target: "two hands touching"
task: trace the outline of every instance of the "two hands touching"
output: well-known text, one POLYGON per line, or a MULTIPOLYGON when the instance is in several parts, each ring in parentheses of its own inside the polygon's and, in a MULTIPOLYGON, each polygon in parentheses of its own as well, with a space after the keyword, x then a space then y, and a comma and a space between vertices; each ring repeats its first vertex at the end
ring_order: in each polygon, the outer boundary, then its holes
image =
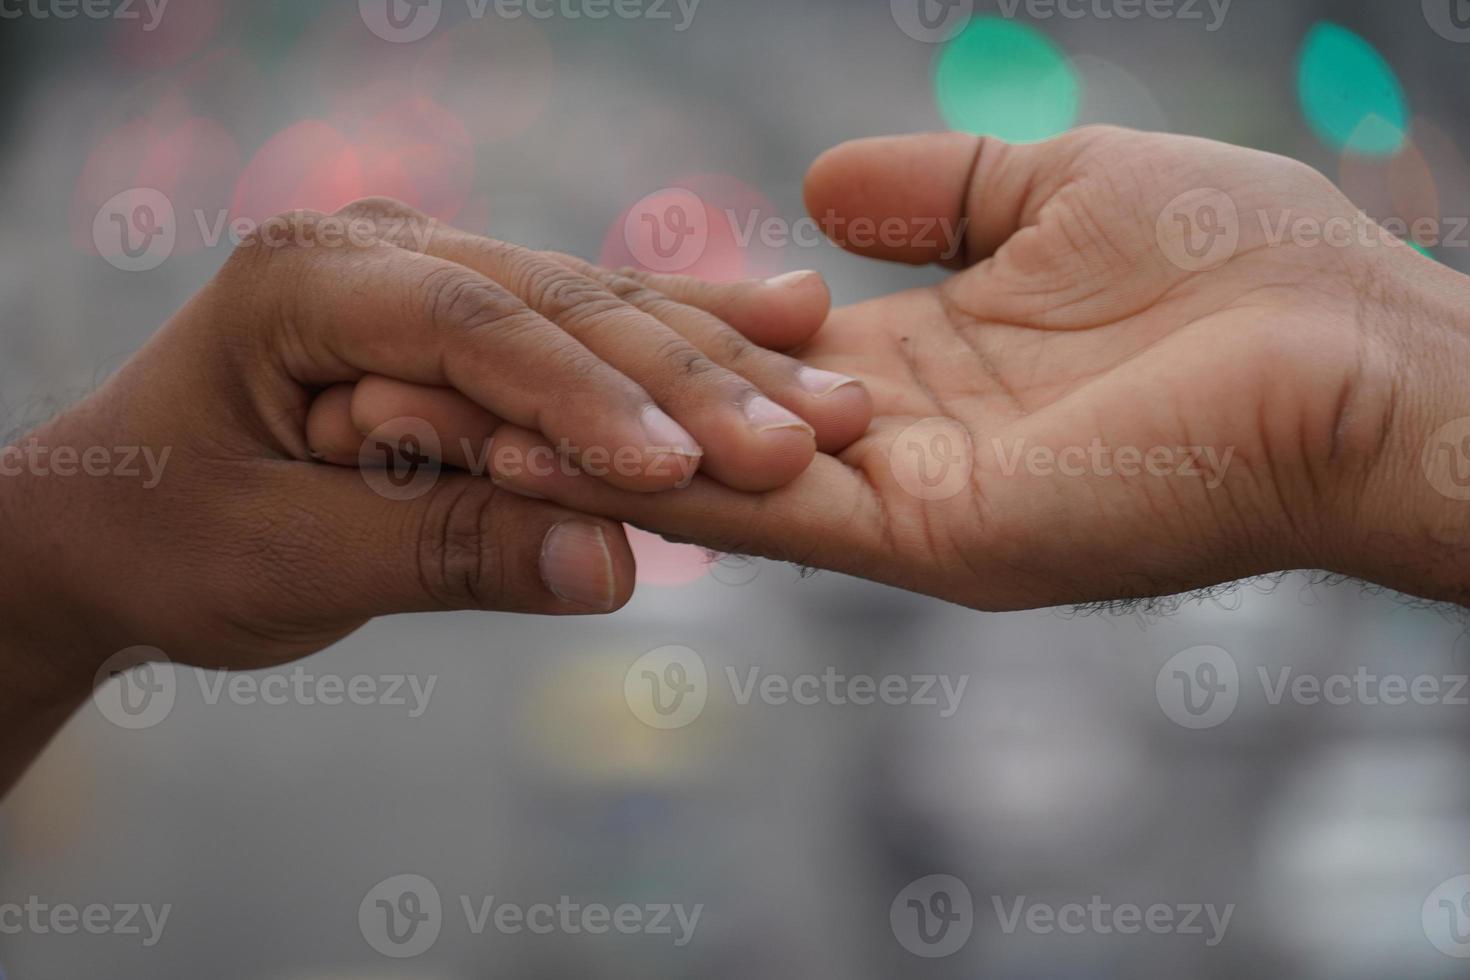
MULTIPOLYGON (((16 446, 142 446, 172 453, 159 485, 21 474, 0 483, 0 520, 11 557, 0 574, 6 605, 0 714, 20 721, 0 752, 0 792, 91 689, 98 666, 115 651, 144 643, 197 666, 260 669, 327 647, 378 614, 460 608, 567 614, 609 612, 630 598, 634 566, 621 521, 708 546, 842 571, 987 610, 1167 594, 1285 568, 1318 567, 1450 602, 1467 599, 1454 454, 1432 451, 1470 410, 1457 376, 1470 361, 1470 280, 1384 238, 1338 243, 1272 239, 1270 228, 1356 218, 1357 211, 1322 175, 1287 159, 1202 140, 1091 128, 1028 147, 956 134, 860 141, 822 156, 807 179, 811 212, 919 227, 963 223, 965 248, 942 284, 829 312, 826 288, 815 274, 720 285, 661 275, 605 272, 576 260, 437 229, 422 252, 394 239, 409 214, 391 202, 369 200, 348 210, 384 229, 376 245, 312 249, 320 216, 290 215, 290 247, 247 246, 105 387, 16 446), (398 501, 373 490, 362 468, 364 436, 389 445, 410 437, 449 468, 426 493, 398 501), (1196 226, 1169 213, 1199 196, 1231 202, 1231 248, 1200 263, 1196 226)), ((919 265, 944 259, 938 247, 888 241, 858 252, 919 265)))

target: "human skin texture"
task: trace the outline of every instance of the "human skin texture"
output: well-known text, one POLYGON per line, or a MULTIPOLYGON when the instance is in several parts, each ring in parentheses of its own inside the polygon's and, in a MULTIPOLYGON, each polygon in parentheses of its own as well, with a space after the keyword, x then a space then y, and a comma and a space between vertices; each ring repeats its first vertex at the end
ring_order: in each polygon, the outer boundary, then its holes
MULTIPOLYGON (((1469 483, 1459 470, 1470 464, 1470 397, 1460 380, 1470 364, 1470 281, 1410 248, 1365 218, 1325 177, 1296 160, 1200 139, 1089 127, 1045 143, 1020 146, 956 133, 863 140, 833 149, 815 162, 807 182, 808 210, 846 228, 863 219, 915 229, 915 241, 843 243, 872 258, 918 264, 945 261, 955 272, 938 285, 841 308, 797 355, 810 365, 861 379, 872 395, 876 421, 863 437, 770 494, 744 494, 702 479, 672 494, 635 496, 568 472, 495 474, 506 486, 707 546, 846 572, 989 611, 1167 595, 1282 569, 1321 568, 1434 599, 1465 603, 1469 483), (965 251, 952 259, 918 230, 963 222, 965 251)), ((512 429, 496 434, 512 460, 543 440, 512 429)), ((675 296, 694 285, 651 275, 645 280, 675 296)), ((366 404, 360 420, 369 425, 384 413, 366 404)))
MULTIPOLYGON (((815 273, 711 288, 697 309, 569 259, 443 229, 395 241, 407 209, 394 202, 369 199, 333 216, 299 213, 280 216, 237 250, 219 274, 98 392, 0 453, 0 521, 7 559, 0 573, 0 713, 8 730, 0 749, 0 792, 106 675, 113 655, 143 646, 180 663, 220 669, 264 670, 334 644, 374 617, 390 613, 469 609, 564 615, 609 613, 627 603, 635 569, 622 524, 509 492, 484 476, 444 472, 412 490, 370 464, 423 434, 385 425, 370 439, 354 438, 350 468, 331 465, 331 431, 316 428, 308 410, 374 375, 460 398, 455 407, 478 426, 506 421, 535 429, 578 462, 593 455, 615 462, 600 479, 633 493, 654 493, 687 483, 697 472, 751 490, 774 488, 800 475, 822 446, 841 448, 866 429, 871 415, 867 393, 851 379, 813 372, 769 348, 800 345, 822 324, 830 305, 826 286, 815 273), (382 237, 328 236, 341 219, 384 223, 382 237)), ((351 426, 350 404, 339 401, 341 425, 351 426)))

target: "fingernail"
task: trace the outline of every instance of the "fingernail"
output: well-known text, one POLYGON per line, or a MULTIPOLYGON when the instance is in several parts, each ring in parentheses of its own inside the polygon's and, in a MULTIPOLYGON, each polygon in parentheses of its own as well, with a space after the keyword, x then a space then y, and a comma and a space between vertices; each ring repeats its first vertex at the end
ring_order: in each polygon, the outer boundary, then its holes
POLYGON ((565 601, 594 610, 610 611, 615 603, 615 579, 612 559, 603 530, 596 525, 581 521, 569 521, 554 526, 545 538, 540 559, 541 574, 546 585, 554 594, 565 601))
POLYGON ((691 456, 702 456, 702 450, 692 436, 673 419, 655 405, 649 405, 642 413, 641 420, 649 442, 648 450, 667 452, 691 456))
POLYGON ((746 419, 758 433, 782 429, 799 429, 814 435, 814 430, 798 416, 764 396, 756 395, 747 402, 745 408, 746 419))
POLYGON ((820 278, 820 273, 814 270, 798 270, 767 279, 763 283, 769 288, 791 288, 801 285, 814 278, 820 278))
POLYGON ((847 385, 858 383, 856 379, 837 373, 803 366, 798 372, 798 380, 803 389, 817 397, 824 397, 847 385))

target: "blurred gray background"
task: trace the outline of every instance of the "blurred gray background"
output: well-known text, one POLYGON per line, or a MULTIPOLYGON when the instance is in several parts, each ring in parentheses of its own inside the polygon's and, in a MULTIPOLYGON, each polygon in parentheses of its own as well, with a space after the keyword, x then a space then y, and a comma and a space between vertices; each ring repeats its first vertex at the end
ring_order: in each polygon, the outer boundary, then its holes
MULTIPOLYGON (((1453 879, 1470 872, 1470 706, 1273 701, 1260 676, 1398 675, 1452 680, 1470 672, 1470 643, 1457 616, 1302 574, 1153 612, 981 614, 832 575, 724 558, 640 536, 641 593, 624 613, 589 622, 472 614, 383 620, 302 666, 313 677, 408 675, 435 686, 423 713, 393 704, 213 703, 192 672, 179 670, 174 708, 158 725, 127 731, 86 707, 0 810, 0 903, 169 905, 163 938, 0 930, 0 977, 289 979, 526 977, 1099 978, 1429 978, 1470 976, 1470 961, 1446 955, 1470 926, 1453 879), (460 903, 700 904, 694 937, 470 929, 460 903), (726 671, 968 679, 959 707, 742 702, 726 671), (1223 942, 1205 935, 1006 929, 1012 907, 1091 902, 1233 907, 1223 942), (624 682, 641 656, 672 644, 692 649, 707 669, 706 707, 688 726, 659 731, 640 720, 624 682), (423 875, 442 898, 439 939, 415 959, 382 956, 358 913, 381 881, 423 875), (1171 718, 1172 657, 1203 645, 1220 648, 1238 669, 1237 706, 1221 724, 1198 730, 1171 718), (916 956, 902 892, 931 874, 962 881, 974 907, 967 940, 947 958, 916 956)), ((907 36, 885 0, 702 0, 684 32, 673 19, 467 16, 464 0, 446 0, 441 21, 424 40, 393 44, 374 35, 351 0, 173 0, 153 32, 130 20, 20 16, 0 20, 0 406, 15 432, 95 386, 207 280, 229 252, 182 227, 174 254, 146 275, 120 270, 96 253, 91 221, 111 195, 135 186, 162 188, 183 212, 250 214, 387 192, 491 236, 617 261, 619 217, 645 194, 676 184, 795 221, 805 166, 825 148, 852 137, 943 128, 931 80, 937 46, 907 36)), ((1328 18, 1367 37, 1399 74, 1443 217, 1470 215, 1470 49, 1431 31, 1418 2, 1237 0, 1218 32, 1187 20, 1050 19, 1035 24, 1071 58, 1085 89, 1079 118, 1203 135, 1297 156, 1373 196, 1373 167, 1339 157, 1311 133, 1296 99, 1296 55, 1313 24, 1328 18)), ((718 275, 820 268, 844 303, 931 281, 935 272, 879 266, 822 246, 717 253, 705 272, 718 275)), ((1435 257, 1470 272, 1465 247, 1446 246, 1435 257)))

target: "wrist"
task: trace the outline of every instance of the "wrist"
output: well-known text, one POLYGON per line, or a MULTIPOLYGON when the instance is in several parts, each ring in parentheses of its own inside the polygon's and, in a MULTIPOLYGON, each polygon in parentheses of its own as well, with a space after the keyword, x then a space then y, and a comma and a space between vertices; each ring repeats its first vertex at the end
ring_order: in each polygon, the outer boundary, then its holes
POLYGON ((4 561, 0 563, 0 657, 6 680, 0 703, 9 712, 27 704, 36 708, 73 707, 89 696, 97 671, 105 657, 90 644, 90 618, 85 611, 85 599, 76 597, 77 583, 57 574, 52 559, 58 543, 47 539, 67 533, 65 518, 48 517, 42 506, 55 489, 39 485, 44 479, 26 468, 23 455, 10 453, 0 468, 0 541, 4 542, 4 561))
POLYGON ((1343 540, 1351 542, 1352 556, 1341 571, 1413 594, 1470 606, 1470 388, 1464 381, 1470 374, 1470 278, 1404 250, 1387 256, 1394 266, 1375 278, 1380 287, 1363 304, 1366 333, 1391 352, 1391 405, 1378 444, 1343 498, 1343 540))
POLYGON ((0 799, 5 796, 55 734, 91 694, 95 674, 88 676, 79 650, 68 649, 68 642, 52 636, 46 620, 56 598, 45 574, 38 567, 32 521, 23 500, 33 488, 27 485, 35 477, 10 465, 0 475, 0 541, 4 541, 4 560, 0 562, 0 678, 0 718, 5 722, 5 736, 0 741, 0 799))

